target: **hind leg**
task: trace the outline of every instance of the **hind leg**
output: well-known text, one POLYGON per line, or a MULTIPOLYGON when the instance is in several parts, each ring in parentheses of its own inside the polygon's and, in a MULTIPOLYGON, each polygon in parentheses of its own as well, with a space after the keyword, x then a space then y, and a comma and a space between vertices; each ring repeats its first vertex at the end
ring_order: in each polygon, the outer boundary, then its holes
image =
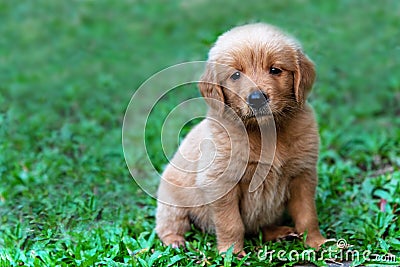
POLYGON ((190 224, 188 216, 188 210, 184 208, 175 207, 163 204, 159 202, 158 204, 156 218, 156 231, 159 237, 166 246, 170 245, 173 247, 185 246, 185 242, 184 235, 190 228, 190 224))
POLYGON ((263 227, 262 230, 263 237, 263 241, 270 241, 277 240, 290 237, 298 237, 298 234, 296 234, 294 228, 286 226, 280 226, 270 225, 272 226, 263 227))

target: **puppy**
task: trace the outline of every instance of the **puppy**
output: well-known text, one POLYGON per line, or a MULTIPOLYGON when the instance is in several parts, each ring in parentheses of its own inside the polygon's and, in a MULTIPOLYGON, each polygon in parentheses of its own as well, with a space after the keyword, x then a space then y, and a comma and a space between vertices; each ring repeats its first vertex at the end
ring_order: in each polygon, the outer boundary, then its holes
POLYGON ((305 102, 315 79, 314 65, 304 53, 298 42, 275 27, 260 23, 236 27, 220 36, 210 51, 206 69, 199 84, 200 92, 210 107, 206 118, 192 129, 163 173, 158 192, 158 205, 156 215, 156 232, 165 245, 184 246, 185 242, 184 235, 190 228, 191 223, 204 231, 216 234, 218 250, 224 252, 233 245, 235 253, 244 255, 243 246, 245 234, 256 234, 261 230, 265 241, 277 239, 292 234, 301 234, 307 232, 306 245, 317 248, 326 241, 319 229, 314 197, 317 184, 316 166, 318 157, 319 135, 312 108, 305 102), (293 220, 295 228, 279 225, 285 208, 293 220))

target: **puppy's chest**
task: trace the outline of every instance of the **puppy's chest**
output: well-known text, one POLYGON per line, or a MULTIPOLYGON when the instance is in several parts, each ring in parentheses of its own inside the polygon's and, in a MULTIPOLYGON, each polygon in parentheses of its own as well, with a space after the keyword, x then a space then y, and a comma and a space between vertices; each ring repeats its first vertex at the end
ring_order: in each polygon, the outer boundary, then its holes
POLYGON ((240 197, 240 206, 241 216, 246 228, 246 231, 254 233, 262 226, 273 224, 282 214, 288 195, 289 195, 288 190, 289 179, 285 171, 285 167, 279 151, 276 151, 273 159, 272 164, 263 164, 259 162, 250 162, 247 166, 246 170, 239 184, 241 194, 240 197), (257 185, 256 190, 250 186, 253 182, 257 185))
POLYGON ((281 176, 285 175, 284 168, 284 163, 280 155, 277 151, 272 151, 273 154, 269 155, 265 158, 260 158, 259 150, 255 153, 250 153, 250 157, 245 171, 241 180, 241 183, 246 183, 246 184, 250 183, 253 179, 264 180, 278 180, 284 178, 281 176))
POLYGON ((246 178, 249 179, 264 179, 254 192, 250 188, 250 183, 241 181, 239 184, 240 190, 240 198, 239 202, 241 216, 247 232, 254 233, 261 227, 272 224, 281 216, 288 196, 288 179, 278 174, 278 172, 273 170, 274 166, 266 177, 257 177, 257 173, 252 165, 246 178))

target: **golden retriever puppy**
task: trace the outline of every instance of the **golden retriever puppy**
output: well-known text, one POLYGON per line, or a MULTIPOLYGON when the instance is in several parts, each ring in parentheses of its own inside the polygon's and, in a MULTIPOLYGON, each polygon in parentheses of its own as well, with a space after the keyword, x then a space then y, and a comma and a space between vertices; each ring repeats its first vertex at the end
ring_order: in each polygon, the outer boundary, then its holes
POLYGON ((317 184, 317 173, 316 166, 318 157, 319 135, 312 108, 305 102, 315 79, 314 65, 304 53, 298 42, 275 27, 266 24, 258 23, 236 27, 220 36, 210 51, 205 72, 199 84, 200 92, 210 107, 206 118, 192 129, 163 173, 158 192, 158 204, 156 216, 156 231, 163 243, 177 247, 185 244, 184 236, 192 223, 204 231, 216 234, 218 250, 222 253, 234 244, 234 252, 244 255, 243 246, 245 234, 256 234, 261 230, 264 240, 273 240, 292 234, 307 233, 306 244, 316 249, 326 241, 319 229, 314 197, 317 184), (285 208, 293 220, 294 227, 279 226, 285 208))

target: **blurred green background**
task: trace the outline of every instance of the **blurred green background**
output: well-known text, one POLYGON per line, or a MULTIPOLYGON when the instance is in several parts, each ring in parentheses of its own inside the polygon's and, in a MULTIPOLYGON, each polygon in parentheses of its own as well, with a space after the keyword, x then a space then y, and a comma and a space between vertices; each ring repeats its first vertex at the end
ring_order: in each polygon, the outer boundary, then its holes
MULTIPOLYGON (((192 60, 205 60, 209 49, 219 34, 236 25, 259 21, 275 24, 299 39, 307 53, 316 63, 318 75, 310 100, 317 114, 321 132, 320 181, 317 200, 322 232, 328 237, 345 238, 358 249, 371 249, 374 253, 399 256, 400 162, 400 2, 395 0, 369 1, 312 1, 302 0, 280 1, 214 1, 206 0, 184 1, 113 1, 109 0, 55 1, 48 0, 26 1, 2 0, 0 4, 0 265, 50 266, 135 265, 151 266, 204 264, 202 265, 240 264, 237 258, 221 257, 216 251, 214 238, 194 230, 187 235, 192 245, 187 251, 163 248, 153 232, 155 201, 147 196, 135 185, 125 165, 121 143, 121 129, 124 112, 134 91, 150 76, 168 66, 192 60)), ((245 249, 251 253, 245 261, 252 264, 263 264, 255 257, 262 241, 249 239, 245 249)), ((160 170, 165 162, 159 154, 159 144, 156 140, 147 147, 160 170)), ((300 242, 269 244, 273 248, 302 248, 300 242)))

